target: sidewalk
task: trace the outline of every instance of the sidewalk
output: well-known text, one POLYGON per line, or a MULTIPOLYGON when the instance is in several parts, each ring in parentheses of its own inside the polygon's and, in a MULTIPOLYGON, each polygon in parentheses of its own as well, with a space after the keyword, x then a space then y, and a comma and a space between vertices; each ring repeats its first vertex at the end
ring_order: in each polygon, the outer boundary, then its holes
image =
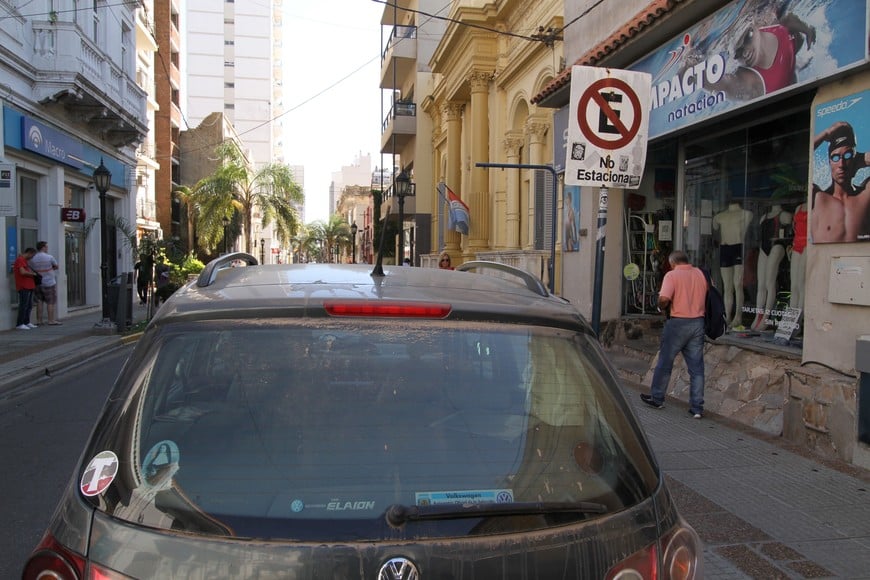
POLYGON ((668 400, 664 409, 657 410, 642 404, 639 393, 648 391, 639 385, 623 381, 624 393, 634 407, 668 480, 681 513, 700 535, 705 545, 705 577, 720 579, 758 578, 870 578, 870 472, 846 463, 817 457, 776 437, 768 436, 729 420, 710 414, 698 421, 690 417, 685 404, 668 400))
MULTIPOLYGON (((52 374, 118 348, 131 339, 118 333, 110 334, 103 333, 94 326, 102 321, 102 310, 98 306, 76 312, 61 320, 62 325, 54 326, 45 325, 28 331, 13 329, 0 332, 0 395, 29 382, 38 377, 52 374)), ((133 303, 133 324, 146 319, 147 311, 145 306, 133 303)))
MULTIPOLYGON (((668 400, 664 409, 658 411, 641 404, 638 395, 643 389, 637 382, 623 380, 623 389, 644 427, 683 516, 697 530, 705 545, 705 578, 726 580, 752 578, 870 578, 870 472, 845 463, 821 458, 788 443, 710 413, 702 420, 690 419, 682 402, 668 400)), ((102 320, 100 309, 92 309, 64 318, 62 326, 46 326, 28 331, 11 330, 0 333, 0 396, 42 375, 52 374, 113 350, 136 338, 96 333, 94 326, 102 320)), ((146 319, 146 307, 135 304, 133 323, 146 319)))

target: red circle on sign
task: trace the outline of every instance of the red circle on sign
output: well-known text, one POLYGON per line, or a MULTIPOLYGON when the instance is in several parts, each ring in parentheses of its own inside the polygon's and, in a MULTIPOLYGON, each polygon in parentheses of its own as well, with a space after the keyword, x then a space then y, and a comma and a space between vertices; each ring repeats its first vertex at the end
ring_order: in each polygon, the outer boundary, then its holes
POLYGON ((594 145, 604 149, 614 150, 624 147, 634 139, 640 127, 642 114, 640 108, 640 102, 637 96, 628 84, 620 79, 612 78, 606 78, 594 82, 585 90, 578 102, 577 115, 578 124, 583 135, 594 145), (599 91, 604 88, 612 88, 622 91, 628 98, 634 110, 633 124, 630 128, 626 128, 609 104, 602 99, 599 91), (620 131, 621 138, 614 140, 603 139, 589 126, 585 113, 592 100, 620 131))

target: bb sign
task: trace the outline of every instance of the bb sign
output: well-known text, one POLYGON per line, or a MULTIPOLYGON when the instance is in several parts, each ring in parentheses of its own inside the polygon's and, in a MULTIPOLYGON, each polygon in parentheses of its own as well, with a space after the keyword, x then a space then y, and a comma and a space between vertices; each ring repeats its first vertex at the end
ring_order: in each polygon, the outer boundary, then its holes
POLYGON ((647 73, 574 65, 572 72, 565 179, 567 185, 592 186, 637 189, 641 183, 646 155, 650 105, 651 76, 647 73))

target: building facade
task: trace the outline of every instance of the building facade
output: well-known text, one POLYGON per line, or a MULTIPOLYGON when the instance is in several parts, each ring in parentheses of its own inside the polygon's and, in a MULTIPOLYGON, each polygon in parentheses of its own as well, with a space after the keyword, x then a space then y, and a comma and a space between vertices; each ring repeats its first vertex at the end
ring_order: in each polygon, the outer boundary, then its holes
MULTIPOLYGON (((0 137, 0 189, 5 226, 0 234, 7 249, 3 258, 7 273, 17 254, 43 240, 59 263, 58 316, 63 317, 72 310, 99 307, 102 297, 101 264, 105 261, 109 276, 132 270, 133 255, 123 226, 137 223, 135 184, 137 162, 136 151, 147 135, 147 95, 145 75, 137 75, 140 59, 136 42, 147 5, 63 1, 51 3, 35 3, 22 10, 4 2, 0 30, 0 95, 2 102, 0 137), (112 173, 111 186, 106 195, 107 253, 101 253, 99 196, 93 185, 93 171, 102 163, 112 173)), ((17 297, 11 275, 5 291, 0 294, 0 328, 12 328, 17 312, 17 297)))
POLYGON ((448 201, 443 194, 431 196, 427 209, 432 213, 431 253, 424 262, 432 265, 440 250, 451 254, 454 264, 477 258, 493 259, 529 269, 549 284, 555 283, 554 213, 558 202, 552 173, 531 167, 549 163, 553 156, 553 112, 536 107, 531 100, 557 75, 563 54, 556 32, 562 25, 562 3, 558 1, 531 2, 515 1, 498 4, 497 9, 477 2, 454 2, 450 9, 450 23, 430 62, 435 75, 432 96, 424 101, 423 109, 432 122, 432 189, 442 184, 466 204, 470 217, 467 235, 448 227, 448 201), (496 169, 488 168, 486 163, 510 166, 496 169), (506 31, 531 31, 525 35, 506 31))
POLYGON ((174 192, 182 184, 179 173, 181 152, 178 145, 181 131, 188 129, 182 110, 182 88, 181 56, 183 48, 183 37, 181 33, 183 14, 180 0, 170 0, 166 2, 157 2, 155 6, 155 29, 158 48, 154 70, 157 106, 154 115, 154 144, 158 166, 155 170, 155 212, 163 237, 178 238, 188 250, 193 247, 193 240, 188 238, 182 206, 174 192))

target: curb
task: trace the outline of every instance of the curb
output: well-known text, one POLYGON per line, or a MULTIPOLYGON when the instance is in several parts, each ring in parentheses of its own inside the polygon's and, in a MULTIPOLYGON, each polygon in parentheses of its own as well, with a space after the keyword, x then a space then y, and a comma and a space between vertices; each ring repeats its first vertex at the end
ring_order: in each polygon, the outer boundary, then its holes
POLYGON ((21 369, 13 375, 4 379, 0 377, 0 395, 8 395, 26 385, 31 385, 43 378, 55 376, 65 371, 90 361, 95 358, 110 353, 124 345, 121 340, 114 339, 101 343, 86 345, 79 348, 75 348, 69 353, 53 357, 49 360, 35 362, 21 369))

